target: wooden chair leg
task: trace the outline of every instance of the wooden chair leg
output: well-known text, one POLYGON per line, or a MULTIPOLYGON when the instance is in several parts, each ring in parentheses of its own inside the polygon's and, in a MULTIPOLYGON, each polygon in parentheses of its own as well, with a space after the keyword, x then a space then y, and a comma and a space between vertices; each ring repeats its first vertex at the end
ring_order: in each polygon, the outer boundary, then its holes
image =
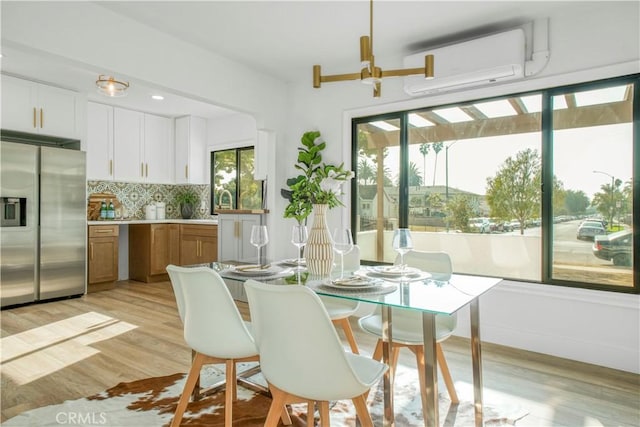
MULTIPOLYGON (((196 401, 200 399, 200 376, 198 376, 192 394, 192 401, 196 401)), ((191 355, 192 363, 197 353, 196 351, 192 349, 191 351, 191 355)))
POLYGON ((282 408, 282 410, 280 418, 282 420, 282 424, 286 426, 292 425, 292 422, 289 414, 288 409, 286 405, 285 404, 282 408))
POLYGON ((234 359, 227 359, 225 365, 226 363, 226 373, 225 396, 225 427, 232 427, 232 423, 233 419, 232 416, 233 402, 237 400, 236 374, 235 363, 234 359))
POLYGON ((416 356, 416 362, 418 370, 419 383, 423 412, 424 414, 427 407, 426 393, 425 374, 424 349, 422 345, 418 345, 414 346, 409 347, 416 356))
POLYGON ((320 426, 323 427, 330 427, 329 405, 329 401, 320 401, 318 402, 320 417, 320 426))
POLYGON ((359 354, 359 350, 348 318, 344 318, 340 319, 332 320, 335 326, 340 326, 343 330, 352 352, 355 354, 359 354))
POLYGON ((191 368, 187 377, 183 391, 178 403, 174 416, 171 423, 171 427, 178 427, 180 424, 188 404, 190 395, 194 388, 196 383, 199 379, 200 373, 205 358, 204 354, 196 353, 193 359, 191 368))
POLYGON ((278 423, 282 416, 283 407, 286 411, 285 405, 287 397, 287 393, 272 386, 270 386, 270 390, 272 395, 272 401, 264 426, 267 427, 277 427, 278 423))
POLYGON ((380 339, 378 339, 372 357, 374 360, 381 361, 382 359, 383 345, 383 341, 380 339))
POLYGON ((440 343, 437 343, 436 348, 436 353, 439 366, 452 403, 456 404, 459 403, 459 399, 457 395, 449 369, 440 343))
POLYGON ((357 416, 360 422, 360 427, 373 427, 373 422, 369 411, 366 402, 366 396, 363 394, 352 399, 353 403, 355 407, 357 416))
POLYGON ((307 404, 307 427, 314 427, 315 425, 315 401, 308 401, 307 404))

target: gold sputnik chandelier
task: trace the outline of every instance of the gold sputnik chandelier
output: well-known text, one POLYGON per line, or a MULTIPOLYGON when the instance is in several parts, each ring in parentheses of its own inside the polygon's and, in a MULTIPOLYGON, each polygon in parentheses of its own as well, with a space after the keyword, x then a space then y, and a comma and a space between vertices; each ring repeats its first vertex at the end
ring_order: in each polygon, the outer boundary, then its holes
POLYGON ((373 85, 373 97, 380 97, 381 93, 381 79, 385 77, 399 77, 420 74, 424 74, 426 80, 434 78, 434 59, 433 55, 425 55, 425 63, 424 68, 416 68, 387 70, 383 71, 380 67, 375 66, 373 50, 373 0, 370 0, 370 35, 360 36, 360 51, 361 71, 357 73, 330 75, 321 75, 321 65, 313 65, 313 88, 320 88, 322 83, 353 80, 359 80, 363 83, 373 85))

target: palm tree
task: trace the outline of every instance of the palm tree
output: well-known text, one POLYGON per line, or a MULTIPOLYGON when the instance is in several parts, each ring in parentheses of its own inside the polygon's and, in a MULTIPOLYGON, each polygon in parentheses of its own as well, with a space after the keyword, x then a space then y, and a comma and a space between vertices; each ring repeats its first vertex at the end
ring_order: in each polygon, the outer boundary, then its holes
POLYGON ((361 181, 363 185, 368 185, 369 181, 373 181, 375 177, 375 173, 369 162, 366 158, 362 158, 358 165, 358 180, 361 181))
POLYGON ((435 153, 434 169, 433 176, 433 181, 432 186, 435 186, 436 173, 437 167, 438 153, 442 150, 443 146, 443 141, 438 141, 440 142, 435 142, 431 145, 435 153))
POLYGON ((410 162, 409 167, 408 185, 411 186, 415 186, 419 187, 423 182, 423 178, 420 173, 415 163, 414 162, 410 162))
POLYGON ((426 143, 421 143, 419 147, 419 152, 422 154, 423 158, 423 170, 425 181, 426 179, 426 157, 429 152, 430 146, 426 143))

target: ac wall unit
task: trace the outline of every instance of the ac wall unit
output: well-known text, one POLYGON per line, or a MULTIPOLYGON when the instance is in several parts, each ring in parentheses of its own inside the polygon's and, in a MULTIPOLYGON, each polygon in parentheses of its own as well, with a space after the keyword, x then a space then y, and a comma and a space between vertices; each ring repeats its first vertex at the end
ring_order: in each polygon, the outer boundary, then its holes
POLYGON ((404 60, 404 68, 423 67, 425 54, 433 54, 435 62, 434 79, 425 79, 424 76, 416 75, 405 77, 404 89, 409 95, 416 96, 459 90, 466 88, 481 86, 524 77, 525 49, 525 35, 521 28, 500 33, 407 56, 404 60))

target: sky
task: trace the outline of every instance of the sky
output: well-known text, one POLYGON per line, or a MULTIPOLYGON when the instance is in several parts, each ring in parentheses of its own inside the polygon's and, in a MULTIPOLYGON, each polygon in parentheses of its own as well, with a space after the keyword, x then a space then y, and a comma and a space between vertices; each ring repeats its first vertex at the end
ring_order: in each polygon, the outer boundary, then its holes
MULTIPOLYGON (((595 193, 599 192, 602 184, 611 184, 611 177, 602 173, 593 173, 594 170, 604 172, 626 183, 632 176, 632 134, 631 123, 572 129, 554 132, 554 174, 563 182, 565 190, 583 191, 591 199, 595 193)), ((449 159, 448 164, 449 186, 479 194, 486 194, 486 178, 494 175, 504 161, 510 156, 515 157, 516 153, 527 148, 536 149, 540 155, 540 133, 530 133, 454 141, 445 141, 445 146, 449 146, 449 159)), ((447 168, 444 147, 437 156, 435 185, 445 185, 447 168)), ((419 151, 419 144, 410 146, 410 159, 424 176, 423 156, 419 151)), ((433 171, 436 157, 432 149, 426 157, 426 185, 433 185, 433 171)), ((396 179, 399 154, 397 149, 390 149, 386 162, 396 179)))

